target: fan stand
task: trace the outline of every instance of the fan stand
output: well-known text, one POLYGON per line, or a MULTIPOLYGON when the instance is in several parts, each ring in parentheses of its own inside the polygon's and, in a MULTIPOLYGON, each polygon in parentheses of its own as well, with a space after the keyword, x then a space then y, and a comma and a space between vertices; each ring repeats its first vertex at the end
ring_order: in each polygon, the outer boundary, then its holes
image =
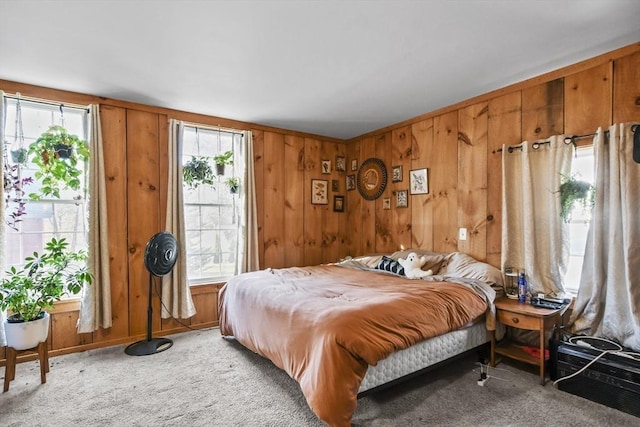
POLYGON ((146 340, 142 340, 129 345, 125 349, 125 354, 137 356, 149 355, 161 352, 168 349, 173 345, 173 341, 167 338, 152 338, 152 311, 153 313, 152 304, 152 292, 153 276, 150 272, 149 277, 149 294, 147 314, 148 317, 147 322, 147 336, 146 340))
POLYGON ((147 335, 146 340, 142 340, 129 345, 125 349, 125 354, 137 356, 149 355, 161 352, 170 348, 173 344, 172 340, 165 338, 152 338, 152 312, 153 276, 160 277, 169 273, 172 269, 178 256, 177 243, 174 236, 170 233, 165 231, 156 234, 148 241, 145 251, 144 259, 149 275, 148 307, 147 312, 147 335))

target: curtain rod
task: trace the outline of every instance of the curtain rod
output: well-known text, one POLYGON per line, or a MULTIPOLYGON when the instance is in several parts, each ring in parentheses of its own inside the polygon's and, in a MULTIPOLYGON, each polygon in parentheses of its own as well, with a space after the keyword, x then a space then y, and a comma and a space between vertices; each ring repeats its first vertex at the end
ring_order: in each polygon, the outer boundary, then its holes
POLYGON ((28 97, 24 97, 17 93, 15 95, 5 94, 5 98, 13 99, 22 102, 27 102, 55 106, 61 109, 65 108, 68 109, 82 110, 89 114, 89 108, 86 106, 82 106, 74 104, 70 105, 62 103, 46 100, 35 98, 28 97))
POLYGON ((244 136, 244 131, 239 130, 230 128, 225 128, 218 126, 205 125, 189 122, 183 121, 184 125, 187 126, 196 128, 196 130, 200 129, 205 130, 209 130, 215 132, 223 132, 235 134, 239 135, 244 136))
MULTIPOLYGON (((569 144, 575 144, 576 140, 589 138, 594 137, 596 133, 591 134, 577 135, 572 135, 564 137, 564 143, 568 145, 569 144)), ((541 142, 535 142, 532 144, 532 148, 537 149, 542 145, 549 144, 551 141, 545 141, 541 142)), ((514 146, 510 146, 507 148, 509 153, 511 153, 517 149, 522 149, 522 143, 514 146)), ((635 133, 638 129, 639 125, 635 124, 631 126, 631 130, 635 133)), ((605 135, 609 134, 609 130, 605 130, 605 135)), ((502 148, 495 151, 499 152, 503 152, 502 148)))

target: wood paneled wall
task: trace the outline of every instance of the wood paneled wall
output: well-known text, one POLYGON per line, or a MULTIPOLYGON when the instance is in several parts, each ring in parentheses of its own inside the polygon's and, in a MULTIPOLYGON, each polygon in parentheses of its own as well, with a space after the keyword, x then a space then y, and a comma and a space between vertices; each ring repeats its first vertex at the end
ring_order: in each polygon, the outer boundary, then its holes
MULTIPOLYGON (((345 213, 333 212, 333 194, 345 194, 345 172, 321 173, 320 163, 324 158, 335 164, 335 156, 346 156, 345 141, 225 119, 187 113, 0 80, 0 88, 9 93, 20 92, 23 96, 81 105, 100 103, 106 177, 109 231, 105 237, 109 243, 113 324, 111 328, 85 334, 76 334, 79 301, 67 301, 57 304, 52 314, 49 348, 52 355, 116 344, 123 344, 142 339, 146 336, 149 274, 144 266, 143 256, 147 241, 154 234, 164 229, 166 211, 168 119, 175 118, 191 122, 253 131, 258 210, 261 266, 273 268, 314 264, 333 261, 345 255, 345 213), (339 180, 340 186, 338 193, 330 191, 328 205, 310 205, 311 179, 339 180)), ((199 328, 218 325, 217 294, 220 283, 191 287, 197 314, 189 320, 160 319, 161 303, 157 293, 153 297, 153 334, 158 336, 184 330, 188 327, 199 328)), ((4 364, 4 348, 0 348, 0 358, 4 364)))
POLYGON ((640 45, 636 44, 598 57, 422 116, 350 140, 347 149, 349 156, 360 161, 375 156, 383 160, 388 168, 397 165, 403 165, 403 181, 391 184, 379 200, 364 201, 354 192, 350 192, 348 199, 350 207, 347 219, 349 229, 360 231, 354 236, 349 236, 346 243, 350 255, 397 250, 410 247, 441 252, 461 251, 499 267, 501 254, 501 147, 544 138, 557 134, 580 135, 593 133, 598 127, 607 127, 613 123, 640 120, 640 45), (409 188, 409 169, 428 168, 429 194, 409 196, 409 208, 395 208, 394 192, 409 188), (381 200, 385 197, 392 197, 392 210, 381 210, 381 200), (458 229, 467 228, 468 240, 458 240, 458 229))
MULTIPOLYGON (((454 105, 348 141, 344 141, 221 118, 212 117, 0 80, 0 88, 10 93, 20 92, 25 96, 83 105, 100 103, 106 168, 109 226, 108 238, 111 260, 113 327, 90 334, 77 335, 78 301, 60 302, 52 313, 49 347, 52 355, 131 342, 145 337, 148 277, 142 258, 147 239, 163 228, 166 202, 167 121, 169 117, 194 123, 253 130, 261 266, 273 268, 331 262, 345 256, 388 251, 411 247, 446 252, 459 250, 499 266, 501 253, 501 162, 498 148, 555 134, 584 134, 615 122, 640 120, 640 44, 636 44, 531 80, 454 105), (353 159, 361 162, 370 157, 382 158, 390 174, 392 166, 403 166, 403 182, 389 182, 384 194, 375 201, 362 200, 357 191, 346 191, 345 182, 353 159), (395 208, 395 192, 408 189, 410 169, 429 168, 429 194, 409 196, 409 208, 395 208), (311 205, 311 179, 338 180, 339 191, 329 191, 329 205, 311 205), (333 212, 333 195, 346 195, 346 213, 333 212), (347 172, 335 171, 335 156, 347 157, 347 172), (329 174, 321 174, 321 160, 331 160, 334 170, 329 174), (458 227, 468 228, 468 241, 458 241, 458 227), (383 209, 382 199, 392 198, 391 209, 383 209)), ((186 326, 198 328, 217 325, 217 293, 220 283, 191 288, 198 315, 181 323, 160 319, 160 300, 154 296, 154 336, 185 330, 186 326)), ((0 349, 0 359, 4 359, 4 349, 0 349)))

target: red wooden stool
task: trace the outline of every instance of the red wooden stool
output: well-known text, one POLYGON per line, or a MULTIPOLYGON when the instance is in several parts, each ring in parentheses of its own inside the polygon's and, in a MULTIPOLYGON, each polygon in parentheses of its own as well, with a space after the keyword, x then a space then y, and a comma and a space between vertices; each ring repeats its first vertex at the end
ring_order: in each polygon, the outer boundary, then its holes
POLYGON ((42 384, 46 383, 46 374, 49 370, 48 351, 47 342, 43 341, 38 344, 38 346, 30 349, 22 350, 16 350, 11 347, 6 347, 6 360, 4 384, 3 392, 7 392, 9 389, 9 382, 15 379, 16 361, 18 354, 27 353, 32 353, 37 352, 39 357, 40 370, 41 376, 41 382, 42 384))

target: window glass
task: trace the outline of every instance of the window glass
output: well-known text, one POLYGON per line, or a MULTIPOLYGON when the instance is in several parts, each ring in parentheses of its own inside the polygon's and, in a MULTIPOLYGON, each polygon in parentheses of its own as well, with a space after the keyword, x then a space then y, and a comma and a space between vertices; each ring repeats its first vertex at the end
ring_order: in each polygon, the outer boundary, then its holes
MULTIPOLYGON (((53 237, 67 239, 70 251, 87 250, 87 228, 86 195, 84 191, 65 190, 60 192, 60 198, 43 196, 40 200, 33 200, 27 196, 31 193, 38 193, 42 183, 35 178, 38 167, 33 161, 33 155, 29 155, 25 163, 19 163, 12 154, 19 148, 27 148, 52 126, 63 126, 68 132, 86 141, 87 135, 88 111, 83 108, 63 107, 53 104, 20 100, 20 114, 18 110, 17 99, 7 98, 6 103, 5 141, 5 157, 3 161, 3 168, 13 170, 21 178, 33 177, 33 182, 24 186, 25 196, 18 200, 15 193, 5 191, 5 220, 3 224, 6 234, 4 252, 7 266, 21 266, 25 257, 35 252, 41 252, 45 244, 53 237), (20 202, 24 202, 24 214, 19 216, 18 221, 9 226, 9 216, 15 212, 20 202)), ((78 162, 78 167, 82 172, 80 177, 81 189, 85 187, 87 168, 82 162, 78 162)), ((5 177, 5 184, 9 181, 5 177)))
POLYGON ((183 168, 195 156, 206 160, 216 176, 212 185, 202 184, 194 188, 184 183, 184 204, 188 279, 190 284, 211 283, 221 281, 235 274, 238 239, 240 228, 239 216, 242 204, 238 194, 232 194, 225 180, 231 177, 238 177, 242 175, 243 165, 239 164, 238 150, 241 145, 242 135, 234 132, 212 130, 185 126, 183 138, 183 168), (234 153, 232 165, 227 164, 223 174, 217 174, 214 157, 229 151, 234 153))
MULTIPOLYGON (((577 293, 579 286, 587 238, 591 217, 591 207, 588 203, 585 207, 580 203, 575 203, 571 211, 569 223, 570 247, 570 255, 567 272, 564 278, 565 291, 572 293, 577 293)), ((594 176, 594 163, 593 146, 578 148, 576 154, 576 158, 573 159, 571 176, 579 180, 587 182, 593 185, 595 181, 594 176)))

